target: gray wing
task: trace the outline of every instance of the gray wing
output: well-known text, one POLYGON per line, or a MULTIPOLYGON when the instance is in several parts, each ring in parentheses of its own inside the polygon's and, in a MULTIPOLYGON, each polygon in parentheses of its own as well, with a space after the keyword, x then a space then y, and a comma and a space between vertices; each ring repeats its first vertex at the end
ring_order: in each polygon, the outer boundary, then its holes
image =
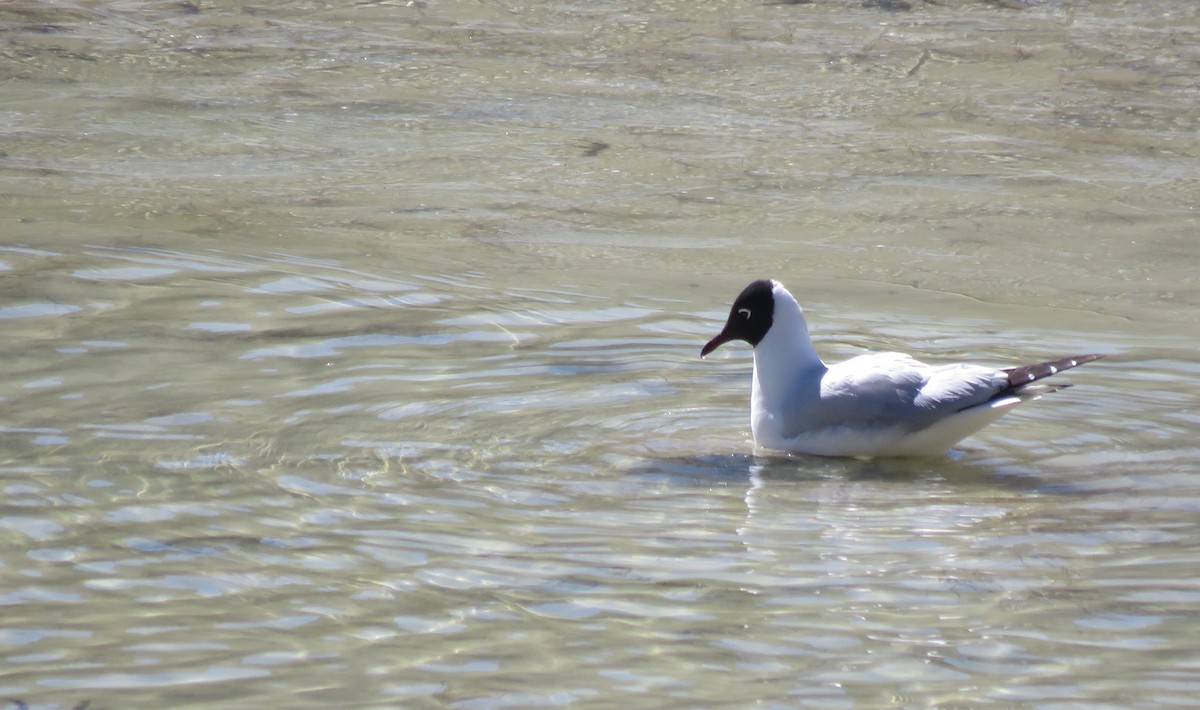
POLYGON ((819 391, 804 393, 794 399, 795 405, 789 415, 790 435, 823 428, 844 425, 918 430, 954 413, 989 401, 1010 386, 1007 373, 987 367, 968 365, 931 366, 899 353, 882 353, 860 356, 829 368, 819 384, 819 391))

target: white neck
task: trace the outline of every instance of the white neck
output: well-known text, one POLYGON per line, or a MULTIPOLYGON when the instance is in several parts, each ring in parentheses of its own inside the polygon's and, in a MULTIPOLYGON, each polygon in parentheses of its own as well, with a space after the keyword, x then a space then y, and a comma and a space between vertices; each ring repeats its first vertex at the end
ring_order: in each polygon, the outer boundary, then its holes
POLYGON ((772 324, 767 333, 754 349, 754 376, 752 397, 760 405, 773 410, 792 393, 787 391, 790 384, 797 382, 797 373, 813 370, 824 370, 825 366, 812 344, 802 309, 786 289, 777 284, 774 290, 774 308, 772 324))

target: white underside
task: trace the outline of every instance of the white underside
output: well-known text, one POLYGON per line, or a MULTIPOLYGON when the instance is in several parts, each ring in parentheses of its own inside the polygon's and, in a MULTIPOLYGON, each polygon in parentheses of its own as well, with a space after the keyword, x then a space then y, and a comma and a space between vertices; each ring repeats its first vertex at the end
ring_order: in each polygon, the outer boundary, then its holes
POLYGON ((806 433, 790 439, 781 438, 770 426, 756 427, 755 438, 758 446, 801 453, 826 456, 899 457, 941 455, 953 445, 997 419, 1019 403, 1035 397, 1020 398, 1013 396, 991 402, 959 412, 937 422, 931 426, 914 432, 895 427, 868 429, 852 426, 837 426, 806 433))

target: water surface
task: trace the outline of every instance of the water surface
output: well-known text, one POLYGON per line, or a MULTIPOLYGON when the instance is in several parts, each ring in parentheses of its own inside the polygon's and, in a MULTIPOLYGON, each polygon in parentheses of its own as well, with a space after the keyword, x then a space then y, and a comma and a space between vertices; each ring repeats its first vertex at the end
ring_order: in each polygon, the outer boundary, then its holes
POLYGON ((1191 3, 920 3, 708 4, 633 1, 611 4, 276 3, 260 7, 128 1, 54 6, 22 1, 0 7, 0 352, 7 376, 0 382, 0 695, 15 707, 586 707, 1191 706, 1196 695, 1200 542, 1195 348, 1200 312, 1196 254, 1200 9, 1191 3), (829 361, 882 348, 1007 365, 1085 351, 1111 355, 1070 375, 1077 386, 1020 409, 941 460, 838 461, 755 451, 748 433, 749 350, 737 345, 697 359, 742 285, 764 275, 783 279, 807 308, 819 349, 829 361))

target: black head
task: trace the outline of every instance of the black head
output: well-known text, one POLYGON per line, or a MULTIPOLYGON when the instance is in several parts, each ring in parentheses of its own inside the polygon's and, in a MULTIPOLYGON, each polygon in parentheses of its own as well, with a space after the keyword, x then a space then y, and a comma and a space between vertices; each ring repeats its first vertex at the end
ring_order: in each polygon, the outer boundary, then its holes
POLYGON ((756 347, 772 326, 774 310, 773 281, 763 279, 755 281, 748 285, 734 301, 726 323, 722 331, 702 348, 701 357, 705 356, 721 345, 732 340, 743 340, 756 347))

